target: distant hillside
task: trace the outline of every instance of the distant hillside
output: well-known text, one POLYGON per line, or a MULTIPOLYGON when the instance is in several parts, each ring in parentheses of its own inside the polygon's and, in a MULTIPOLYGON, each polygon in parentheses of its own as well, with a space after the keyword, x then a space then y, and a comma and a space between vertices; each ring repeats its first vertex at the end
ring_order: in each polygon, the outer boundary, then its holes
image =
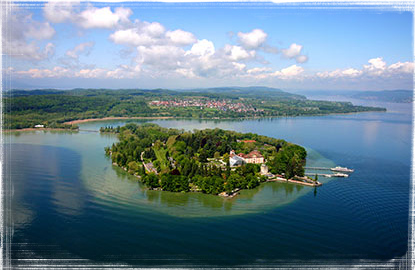
POLYGON ((393 90, 385 91, 387 90, 383 91, 367 91, 359 92, 355 94, 351 95, 352 98, 381 101, 390 102, 405 103, 409 103, 413 101, 413 91, 409 90, 393 90))
POLYGON ((253 86, 249 87, 228 87, 206 88, 169 90, 165 89, 120 89, 116 90, 98 89, 83 89, 61 90, 50 89, 40 90, 17 90, 7 91, 5 95, 8 96, 12 95, 13 97, 37 95, 60 94, 85 96, 108 95, 115 95, 144 96, 162 96, 166 95, 175 96, 204 96, 214 98, 228 98, 235 99, 244 98, 261 99, 265 98, 269 99, 278 100, 282 99, 289 100, 305 100, 306 96, 286 92, 276 88, 263 87, 259 86, 253 86))
POLYGON ((247 87, 226 87, 204 88, 200 88, 184 90, 180 90, 178 91, 189 92, 205 93, 216 94, 229 95, 242 97, 257 98, 266 98, 289 99, 306 99, 306 96, 285 92, 280 89, 261 86, 251 86, 247 87))
POLYGON ((305 95, 309 97, 318 96, 327 96, 340 97, 338 96, 344 97, 365 100, 369 100, 387 102, 405 103, 409 103, 413 101, 413 90, 394 90, 372 91, 359 91, 353 90, 355 91, 347 90, 301 90, 293 92, 305 95))

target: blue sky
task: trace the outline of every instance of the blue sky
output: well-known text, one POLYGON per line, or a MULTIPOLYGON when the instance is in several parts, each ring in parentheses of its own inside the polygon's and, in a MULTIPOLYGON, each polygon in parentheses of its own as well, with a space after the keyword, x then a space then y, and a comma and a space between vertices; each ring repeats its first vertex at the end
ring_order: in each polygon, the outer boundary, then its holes
POLYGON ((287 5, 264 3, 188 3, 184 4, 131 2, 125 3, 87 3, 61 4, 37 2, 17 4, 10 15, 4 21, 7 31, 2 36, 6 53, 4 69, 12 77, 11 84, 17 88, 72 88, 76 87, 143 88, 182 88, 239 85, 263 85, 285 89, 337 89, 366 90, 413 89, 413 13, 378 8, 364 9, 344 9, 337 7, 322 8, 318 6, 310 8, 303 4, 287 5))

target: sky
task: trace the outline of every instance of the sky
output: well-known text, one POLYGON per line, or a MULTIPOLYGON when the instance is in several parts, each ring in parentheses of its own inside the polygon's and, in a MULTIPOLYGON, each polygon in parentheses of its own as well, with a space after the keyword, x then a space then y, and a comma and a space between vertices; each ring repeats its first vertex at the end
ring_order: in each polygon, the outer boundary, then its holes
POLYGON ((413 12, 387 8, 343 8, 338 6, 297 4, 293 5, 269 3, 156 3, 134 2, 117 3, 81 2, 15 2, 2 21, 3 63, 3 87, 24 89, 45 88, 69 89, 74 88, 140 88, 144 89, 165 88, 169 89, 257 85, 296 90, 378 90, 413 89, 413 12))

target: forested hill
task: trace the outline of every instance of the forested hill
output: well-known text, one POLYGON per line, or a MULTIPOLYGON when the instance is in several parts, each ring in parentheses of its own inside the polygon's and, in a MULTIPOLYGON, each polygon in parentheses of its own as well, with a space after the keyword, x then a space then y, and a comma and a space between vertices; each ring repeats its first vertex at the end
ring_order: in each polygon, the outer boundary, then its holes
POLYGON ((225 87, 207 88, 203 88, 184 90, 179 90, 181 91, 203 93, 217 94, 228 95, 235 95, 240 97, 263 98, 298 99, 306 99, 306 97, 302 95, 294 94, 286 92, 280 89, 260 86, 251 86, 249 87, 225 87))
POLYGON ((184 91, 161 89, 148 90, 124 89, 115 90, 101 89, 88 89, 58 90, 53 89, 28 91, 16 90, 3 94, 5 129, 18 129, 30 127, 40 124, 46 127, 71 128, 64 122, 81 119, 111 117, 174 117, 200 119, 236 119, 284 116, 317 115, 335 113, 346 113, 368 111, 386 111, 382 108, 355 106, 349 102, 338 102, 309 100, 302 96, 287 93, 277 89, 260 87, 238 88, 231 87, 189 91, 184 91))

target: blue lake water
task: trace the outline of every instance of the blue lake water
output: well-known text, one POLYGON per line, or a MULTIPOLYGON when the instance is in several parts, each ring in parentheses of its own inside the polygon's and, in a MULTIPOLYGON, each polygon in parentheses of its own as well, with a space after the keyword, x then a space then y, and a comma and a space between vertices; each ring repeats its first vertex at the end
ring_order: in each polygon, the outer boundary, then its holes
POLYGON ((183 194, 147 190, 133 177, 113 165, 104 154, 104 148, 117 140, 113 135, 101 135, 96 132, 100 126, 125 124, 125 121, 91 122, 83 124, 79 133, 53 132, 21 132, 5 135, 5 182, 12 188, 13 196, 6 194, 6 206, 13 211, 5 218, 11 231, 10 257, 13 266, 26 266, 69 265, 73 267, 84 265, 104 267, 153 266, 168 266, 189 267, 202 266, 253 267, 260 266, 275 267, 315 265, 361 265, 365 263, 394 267, 407 252, 412 128, 412 104, 382 104, 390 109, 385 113, 367 113, 236 121, 160 120, 150 121, 165 127, 182 128, 188 130, 220 127, 224 129, 256 133, 282 139, 305 146, 309 154, 307 166, 346 166, 356 170, 349 178, 320 179, 325 183, 318 189, 279 183, 267 183, 253 190, 244 191, 232 200, 204 194, 183 194))

